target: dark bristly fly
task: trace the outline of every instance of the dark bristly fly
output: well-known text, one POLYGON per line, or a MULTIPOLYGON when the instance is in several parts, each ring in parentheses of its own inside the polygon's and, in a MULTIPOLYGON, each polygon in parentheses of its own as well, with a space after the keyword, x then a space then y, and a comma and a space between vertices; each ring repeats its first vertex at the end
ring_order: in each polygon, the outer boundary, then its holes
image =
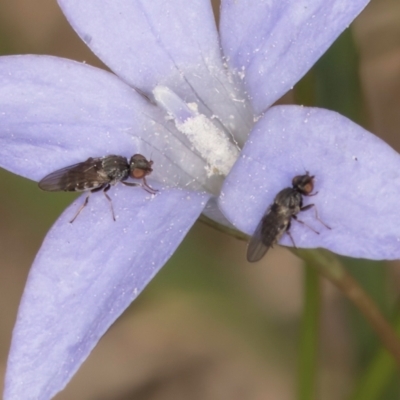
POLYGON ((70 222, 73 222, 88 203, 90 194, 102 190, 105 196, 110 203, 112 215, 115 222, 115 215, 111 199, 107 193, 110 187, 120 182, 128 186, 142 186, 149 193, 153 194, 157 191, 150 187, 146 181, 146 176, 152 172, 152 167, 153 161, 148 161, 142 154, 134 154, 129 161, 125 157, 114 155, 110 155, 98 158, 88 158, 86 161, 63 168, 52 173, 43 178, 38 184, 41 189, 47 191, 64 191, 89 192, 83 204, 70 222), (142 180, 144 184, 129 182, 125 182, 129 177, 142 180))
POLYGON ((273 203, 262 218, 251 238, 247 250, 247 260, 250 262, 255 262, 260 260, 270 248, 280 240, 284 233, 288 234, 295 248, 295 243, 290 233, 291 220, 294 219, 303 224, 318 234, 314 229, 297 219, 297 215, 300 211, 304 211, 314 207, 315 209, 315 217, 325 226, 330 229, 324 222, 319 219, 317 210, 314 204, 310 204, 303 207, 303 196, 312 196, 318 193, 311 193, 314 188, 314 176, 310 176, 307 171, 306 175, 299 175, 294 177, 292 181, 292 188, 286 188, 280 191, 276 196, 273 203))

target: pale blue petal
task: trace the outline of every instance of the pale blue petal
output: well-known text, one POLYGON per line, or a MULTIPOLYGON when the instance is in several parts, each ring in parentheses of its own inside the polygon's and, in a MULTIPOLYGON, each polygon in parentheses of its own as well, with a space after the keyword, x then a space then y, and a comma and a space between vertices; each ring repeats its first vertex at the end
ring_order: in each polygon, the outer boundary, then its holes
POLYGON ((93 194, 88 205, 72 225, 69 222, 84 198, 79 199, 67 209, 48 234, 33 264, 24 293, 13 337, 6 379, 5 400, 48 400, 64 387, 108 328, 130 304, 171 256, 201 212, 209 196, 181 190, 162 190, 153 197, 140 188, 116 187, 109 192, 118 220, 113 221, 108 203, 102 193, 93 194))
POLYGON ((207 179, 203 160, 195 156, 187 144, 177 137, 176 129, 166 121, 164 112, 149 102, 113 74, 84 64, 60 58, 44 56, 9 56, 0 58, 0 166, 20 175, 37 181, 57 169, 83 161, 90 157, 98 157, 114 154, 130 157, 136 152, 154 160, 154 170, 152 177, 166 184, 173 185, 188 185, 192 188, 200 188, 199 181, 203 182, 207 179))
POLYGON ((243 140, 249 131, 252 123, 252 113, 247 99, 239 89, 238 82, 234 82, 222 62, 219 39, 210 2, 206 0, 153 0, 149 1, 133 0, 106 1, 88 0, 58 0, 59 5, 72 26, 89 47, 106 65, 131 86, 138 88, 151 97, 153 89, 158 85, 164 85, 175 91, 185 102, 196 102, 201 113, 220 120, 231 133, 243 140))
POLYGON ((304 75, 340 34, 364 8, 370 0, 264 0, 252 1, 222 0, 220 29, 222 48, 230 67, 238 73, 243 79, 252 104, 257 114, 261 113, 290 89, 304 75))
MULTIPOLYGON (((305 204, 316 203, 320 219, 333 229, 326 229, 316 218, 313 210, 301 211, 299 218, 318 231, 319 235, 308 228, 293 221, 291 230, 296 246, 310 248, 323 247, 339 254, 360 258, 377 259, 400 259, 400 212, 398 207, 400 195, 400 156, 387 144, 355 123, 337 113, 322 109, 293 106, 272 107, 256 124, 240 157, 225 181, 219 201, 222 210, 230 221, 242 231, 251 234, 277 193, 285 187, 290 187, 292 178, 297 175, 303 175, 306 171, 315 176, 315 189, 319 193, 312 197, 305 197, 305 204)), ((286 234, 280 243, 291 246, 290 240, 286 234)))

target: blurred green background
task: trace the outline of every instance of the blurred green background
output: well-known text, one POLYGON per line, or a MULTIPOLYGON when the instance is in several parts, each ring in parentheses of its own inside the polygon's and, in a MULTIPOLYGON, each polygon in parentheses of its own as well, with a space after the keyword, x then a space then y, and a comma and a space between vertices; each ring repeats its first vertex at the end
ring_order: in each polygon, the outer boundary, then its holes
MULTIPOLYGON (((298 399, 298 364, 300 329, 302 317, 304 268, 301 261, 284 248, 275 248, 257 265, 245 263, 245 243, 217 232, 198 221, 172 258, 138 299, 108 332, 66 389, 56 399, 110 400, 235 399, 241 400, 270 399, 287 400, 298 399)), ((323 106, 343 113, 381 137, 400 152, 400 2, 396 0, 374 0, 305 78, 279 102, 323 106)), ((330 283, 320 279, 320 295, 318 333, 314 349, 317 353, 316 389, 312 398, 326 400, 349 399, 400 399, 398 376, 387 361, 366 382, 378 381, 374 388, 366 390, 366 383, 362 380, 380 345, 376 338, 357 311, 330 283)), ((70 194, 41 192, 35 183, 0 170, 0 387, 3 378, 12 329, 28 270, 47 231, 63 210, 75 197, 70 194)), ((2 54, 50 54, 74 59, 103 67, 71 29, 54 0, 1 0, 0 5, 0 50, 2 54)), ((400 262, 377 263, 354 260, 344 260, 351 272, 373 297, 388 318, 395 317, 400 289, 400 262)))

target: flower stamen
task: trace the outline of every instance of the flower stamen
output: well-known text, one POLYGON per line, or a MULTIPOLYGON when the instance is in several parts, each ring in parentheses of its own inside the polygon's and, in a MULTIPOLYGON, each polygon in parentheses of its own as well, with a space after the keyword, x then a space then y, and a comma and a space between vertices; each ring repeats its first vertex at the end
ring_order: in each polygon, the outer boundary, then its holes
POLYGON ((215 175, 227 175, 237 159, 239 155, 239 150, 222 129, 215 125, 211 119, 205 115, 198 112, 198 107, 196 103, 186 103, 175 93, 167 87, 163 86, 157 86, 153 91, 157 103, 166 110, 168 114, 174 121, 176 128, 187 137, 194 148, 207 163, 207 173, 208 177, 215 175))

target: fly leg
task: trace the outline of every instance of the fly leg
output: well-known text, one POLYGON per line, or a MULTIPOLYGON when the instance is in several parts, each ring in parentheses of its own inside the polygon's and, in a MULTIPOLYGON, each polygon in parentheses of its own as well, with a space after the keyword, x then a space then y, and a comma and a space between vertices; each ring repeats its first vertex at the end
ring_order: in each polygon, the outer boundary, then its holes
POLYGON ((294 248, 297 248, 293 238, 290 232, 291 222, 290 220, 289 222, 285 231, 285 232, 289 237, 291 241, 294 248))
POLYGON ((115 221, 114 213, 112 205, 111 200, 107 194, 105 192, 109 190, 110 189, 110 185, 108 183, 107 185, 103 185, 97 188, 90 190, 84 202, 76 214, 70 222, 71 223, 73 223, 78 216, 85 207, 87 206, 91 193, 97 192, 101 190, 103 190, 104 193, 108 200, 110 201, 112 213, 115 221))
POLYGON ((94 190, 92 191, 98 191, 102 189, 105 196, 110 203, 110 206, 112 214, 113 220, 116 221, 115 215, 111 198, 108 196, 107 192, 110 188, 111 187, 110 184, 106 184, 106 185, 101 187, 94 190))
POLYGON ((142 186, 144 190, 151 194, 154 194, 159 191, 157 190, 152 188, 148 185, 146 180, 144 179, 146 178, 142 178, 143 180, 143 184, 128 182, 122 182, 124 185, 132 187, 137 186, 142 186))
POLYGON ((300 209, 300 211, 304 211, 311 208, 312 207, 314 207, 315 213, 315 217, 320 223, 326 227, 326 228, 331 230, 331 228, 320 219, 318 214, 317 207, 316 208, 315 204, 310 204, 306 206, 305 206, 300 209))
POLYGON ((292 236, 289 229, 286 231, 286 232, 291 240, 291 241, 293 245, 293 247, 297 249, 296 245, 292 236))
MULTIPOLYGON (((85 207, 86 207, 89 202, 89 198, 92 193, 93 192, 98 190, 95 189, 93 190, 91 190, 86 197, 85 201, 83 203, 79 208, 78 212, 76 213, 74 219, 73 217, 69 223, 71 224, 75 221, 77 217, 85 207)), ((102 188, 101 186, 100 189, 102 188)))
POLYGON ((71 223, 73 223, 81 212, 87 205, 91 194, 99 191, 102 190, 105 196, 110 203, 110 206, 112 214, 113 220, 116 221, 115 215, 111 198, 110 198, 106 192, 111 188, 110 184, 104 184, 94 189, 90 190, 84 202, 77 212, 76 214, 70 222, 71 223))
POLYGON ((153 194, 154 194, 159 191, 158 190, 154 189, 148 185, 145 177, 141 178, 143 179, 143 185, 144 191, 145 189, 148 193, 153 194))
POLYGON ((90 191, 86 197, 84 202, 78 210, 76 214, 75 215, 71 221, 70 219, 70 223, 73 223, 78 216, 84 208, 88 203, 90 195, 92 191, 90 191))
POLYGON ((136 183, 122 181, 121 183, 127 186, 133 187, 137 186, 141 186, 140 184, 136 183))
MULTIPOLYGON (((296 215, 292 215, 292 218, 298 222, 304 225, 317 234, 319 234, 319 232, 317 231, 309 225, 307 224, 303 221, 298 219, 296 215)), ((301 208, 300 211, 304 211, 311 208, 316 206, 313 204, 311 204, 301 208)))

